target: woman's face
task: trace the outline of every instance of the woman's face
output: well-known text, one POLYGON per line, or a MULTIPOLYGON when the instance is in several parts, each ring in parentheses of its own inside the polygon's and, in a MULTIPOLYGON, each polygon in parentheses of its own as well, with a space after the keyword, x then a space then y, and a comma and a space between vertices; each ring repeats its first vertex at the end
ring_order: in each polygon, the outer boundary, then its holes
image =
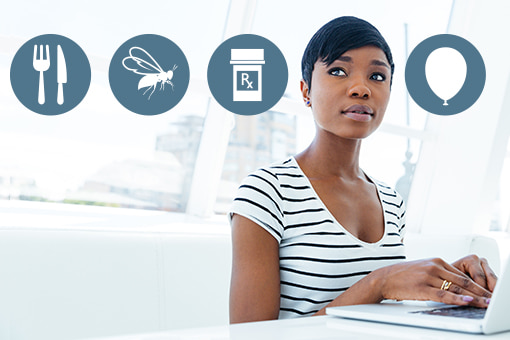
POLYGON ((302 80, 301 87, 305 101, 309 100, 317 126, 320 130, 329 132, 341 138, 354 139, 365 138, 378 128, 382 120, 389 100, 390 90, 391 68, 384 53, 380 48, 373 46, 366 46, 350 50, 346 52, 330 65, 326 66, 322 61, 317 61, 314 66, 311 83, 311 91, 302 80))

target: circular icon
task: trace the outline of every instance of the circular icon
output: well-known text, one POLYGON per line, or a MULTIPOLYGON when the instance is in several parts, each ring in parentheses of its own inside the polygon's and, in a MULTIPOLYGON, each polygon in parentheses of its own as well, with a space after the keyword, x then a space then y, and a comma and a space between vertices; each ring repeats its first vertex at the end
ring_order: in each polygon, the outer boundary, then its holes
POLYGON ((441 34, 425 39, 414 49, 407 60, 405 72, 405 80, 408 91, 413 100, 421 107, 428 112, 439 115, 454 115, 466 110, 474 104, 481 94, 485 85, 486 73, 484 62, 478 50, 467 40, 455 35, 447 34, 441 34))
POLYGON ((59 115, 72 109, 80 103, 86 94, 90 85, 91 77, 91 71, 89 61, 82 49, 73 41, 63 36, 52 34, 48 34, 35 37, 24 44, 15 54, 10 71, 11 85, 16 96, 21 103, 30 110, 43 115, 59 115))
POLYGON ((231 38, 222 43, 213 54, 210 60, 208 68, 208 83, 212 94, 218 103, 226 109, 234 113, 242 115, 255 115, 267 111, 277 103, 284 94, 288 80, 288 70, 286 61, 280 50, 270 41, 257 35, 243 34, 231 38))
POLYGON ((152 34, 146 34, 131 38, 119 47, 112 58, 109 69, 109 76, 110 86, 115 97, 124 107, 133 112, 143 115, 157 115, 172 109, 183 97, 187 90, 190 77, 189 65, 183 52, 175 43, 164 37, 152 34))

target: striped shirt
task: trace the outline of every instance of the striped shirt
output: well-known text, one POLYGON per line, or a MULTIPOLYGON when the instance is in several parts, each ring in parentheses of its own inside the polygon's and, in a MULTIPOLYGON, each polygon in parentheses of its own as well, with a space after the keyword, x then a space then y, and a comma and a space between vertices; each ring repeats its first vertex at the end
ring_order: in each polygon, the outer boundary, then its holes
POLYGON ((281 299, 279 318, 289 318, 314 314, 325 306, 359 280, 375 269, 400 262, 405 259, 404 248, 402 241, 405 230, 405 209, 403 201, 399 194, 389 187, 372 179, 377 188, 378 195, 384 212, 385 235, 376 243, 363 242, 351 234, 339 224, 315 192, 311 184, 300 168, 293 156, 284 162, 260 169, 248 176, 239 187, 237 196, 232 203, 230 216, 235 213, 252 220, 270 233, 279 242, 281 299))

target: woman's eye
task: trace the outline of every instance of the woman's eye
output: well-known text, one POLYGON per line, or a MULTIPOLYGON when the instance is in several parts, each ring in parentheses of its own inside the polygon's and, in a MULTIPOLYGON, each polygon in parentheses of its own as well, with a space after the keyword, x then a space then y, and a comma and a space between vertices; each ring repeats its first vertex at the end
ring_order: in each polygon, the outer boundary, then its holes
POLYGON ((386 78, 387 77, 383 74, 379 73, 375 73, 371 75, 370 79, 378 81, 384 81, 386 78))
POLYGON ((334 76, 344 76, 346 75, 345 71, 339 68, 335 68, 331 70, 330 71, 329 73, 334 76))

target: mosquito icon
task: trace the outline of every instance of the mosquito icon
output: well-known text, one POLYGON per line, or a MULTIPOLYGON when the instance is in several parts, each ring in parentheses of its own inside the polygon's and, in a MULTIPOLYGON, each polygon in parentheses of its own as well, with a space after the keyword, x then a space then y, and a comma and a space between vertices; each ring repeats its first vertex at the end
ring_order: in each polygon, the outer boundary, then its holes
POLYGON ((122 61, 124 68, 136 74, 143 75, 138 84, 138 90, 148 87, 143 94, 144 96, 149 90, 153 89, 149 95, 148 99, 149 101, 159 82, 160 84, 160 90, 164 90, 164 84, 170 84, 173 90, 174 85, 171 80, 173 78, 174 72, 178 66, 174 64, 172 70, 165 72, 157 62, 147 51, 140 47, 135 46, 130 48, 128 57, 125 57, 122 61), (134 54, 140 54, 140 56, 135 56, 134 54))

